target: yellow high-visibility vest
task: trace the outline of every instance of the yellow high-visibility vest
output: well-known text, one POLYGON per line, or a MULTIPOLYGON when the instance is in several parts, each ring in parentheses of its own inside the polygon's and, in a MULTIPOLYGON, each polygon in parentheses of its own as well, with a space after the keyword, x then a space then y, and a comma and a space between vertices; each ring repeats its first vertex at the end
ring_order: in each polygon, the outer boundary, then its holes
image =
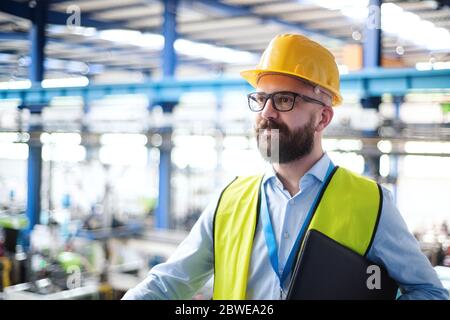
MULTIPOLYGON (((260 198, 261 184, 263 176, 238 177, 223 190, 216 209, 213 226, 214 252, 214 284, 213 299, 235 300, 246 299, 247 281, 255 231, 260 208, 260 198)), ((376 182, 340 167, 336 167, 328 180, 328 184, 323 188, 308 228, 318 230, 339 243, 363 256, 369 251, 374 238, 382 206, 382 192, 380 187, 376 182)))

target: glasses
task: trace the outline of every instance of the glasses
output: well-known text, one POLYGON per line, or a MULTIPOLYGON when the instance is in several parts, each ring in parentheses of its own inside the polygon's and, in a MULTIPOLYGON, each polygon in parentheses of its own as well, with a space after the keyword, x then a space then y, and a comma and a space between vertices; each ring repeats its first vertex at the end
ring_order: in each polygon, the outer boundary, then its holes
POLYGON ((248 104, 251 111, 255 112, 259 112, 263 110, 266 104, 268 99, 271 99, 272 104, 277 111, 284 112, 291 111, 295 104, 297 96, 298 97, 305 102, 318 104, 326 107, 326 104, 316 99, 300 94, 294 92, 284 91, 280 92, 276 92, 269 94, 262 92, 254 92, 247 95, 248 99, 248 104))

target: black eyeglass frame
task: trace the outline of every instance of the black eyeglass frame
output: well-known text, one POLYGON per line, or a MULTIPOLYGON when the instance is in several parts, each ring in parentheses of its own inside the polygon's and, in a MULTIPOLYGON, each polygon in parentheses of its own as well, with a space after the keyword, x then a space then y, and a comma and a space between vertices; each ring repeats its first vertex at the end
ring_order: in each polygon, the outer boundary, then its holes
POLYGON ((268 100, 271 99, 272 104, 275 109, 280 112, 288 112, 292 110, 293 109, 296 102, 297 97, 299 97, 305 102, 311 103, 318 104, 325 107, 327 106, 325 103, 319 100, 312 98, 311 97, 294 92, 288 91, 277 91, 279 92, 274 92, 270 94, 267 94, 263 92, 254 92, 247 94, 248 104, 250 110, 254 112, 260 112, 264 109, 266 105, 268 100), (289 109, 283 110, 279 109, 276 105, 274 100, 274 96, 278 94, 288 94, 293 95, 294 99, 293 100, 292 105, 289 109), (251 108, 251 99, 256 102, 256 100, 251 98, 253 94, 265 94, 265 100, 259 110, 255 110, 251 108))

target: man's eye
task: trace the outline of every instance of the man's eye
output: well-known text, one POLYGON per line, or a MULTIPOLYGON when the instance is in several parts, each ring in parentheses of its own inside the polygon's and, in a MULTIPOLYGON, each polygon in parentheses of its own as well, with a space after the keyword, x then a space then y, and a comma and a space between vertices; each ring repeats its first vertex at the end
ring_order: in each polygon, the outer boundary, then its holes
POLYGON ((279 102, 282 103, 291 103, 292 101, 292 97, 290 96, 279 96, 278 99, 279 102))
POLYGON ((263 96, 257 96, 255 100, 259 103, 261 103, 265 101, 265 97, 263 96))

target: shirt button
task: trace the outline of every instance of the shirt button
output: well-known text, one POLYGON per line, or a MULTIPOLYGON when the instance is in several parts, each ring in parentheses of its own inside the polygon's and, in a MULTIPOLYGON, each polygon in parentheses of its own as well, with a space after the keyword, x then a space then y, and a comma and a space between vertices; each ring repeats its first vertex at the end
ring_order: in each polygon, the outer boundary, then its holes
POLYGON ((291 199, 290 202, 291 205, 295 205, 295 200, 293 199, 291 199))
POLYGON ((284 232, 283 236, 284 236, 285 239, 288 239, 289 237, 289 233, 288 232, 284 232))

